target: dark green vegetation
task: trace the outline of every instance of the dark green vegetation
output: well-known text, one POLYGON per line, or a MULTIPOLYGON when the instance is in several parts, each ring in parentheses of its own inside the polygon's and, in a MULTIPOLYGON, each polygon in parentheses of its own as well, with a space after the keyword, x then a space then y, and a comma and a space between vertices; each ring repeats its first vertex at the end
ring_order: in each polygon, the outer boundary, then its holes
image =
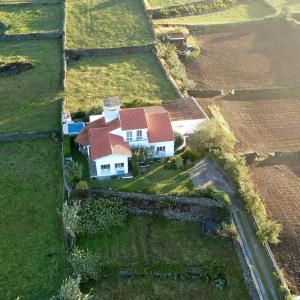
POLYGON ((0 62, 7 62, 21 61, 33 64, 33 68, 16 75, 0 77, 0 133, 8 132, 38 130, 55 130, 59 129, 61 103, 59 94, 61 89, 62 70, 61 63, 61 41, 53 40, 49 41, 42 40, 34 41, 0 42, 0 62))
POLYGON ((78 61, 70 61, 67 78, 67 109, 72 112, 79 112, 77 111, 87 112, 101 109, 103 98, 107 96, 119 96, 123 104, 127 106, 138 106, 159 104, 162 100, 170 100, 178 98, 175 93, 160 67, 155 54, 141 54, 121 55, 105 57, 82 58, 78 61))
POLYGON ((15 6, 7 7, 9 6, 0 7, 0 19, 8 28, 5 32, 5 34, 17 34, 34 33, 41 32, 58 31, 62 29, 63 9, 62 5, 58 4, 58 5, 48 5, 24 6, 15 6))
POLYGON ((71 49, 104 48, 108 48, 130 46, 150 44, 154 42, 154 38, 151 30, 150 25, 143 7, 142 1, 134 0, 83 0, 81 1, 67 1, 67 11, 68 15, 66 48, 71 49))
POLYGON ((48 299, 57 292, 65 275, 64 268, 64 254, 60 212, 61 206, 62 188, 60 150, 59 146, 50 140, 36 140, 38 141, 2 143, 0 149, 0 167, 1 171, 0 180, 1 191, 0 196, 0 251, 0 299, 15 299, 19 297, 24 300, 39 299, 48 299))
POLYGON ((211 299, 247 299, 247 293, 243 281, 239 264, 235 256, 231 241, 212 237, 201 234, 200 227, 197 223, 174 221, 156 217, 144 217, 136 216, 129 218, 125 226, 105 233, 100 233, 91 238, 85 237, 79 237, 78 243, 80 248, 88 250, 100 257, 102 263, 109 268, 122 267, 130 265, 138 267, 142 266, 163 271, 171 267, 179 269, 199 265, 212 259, 225 263, 225 272, 228 284, 224 290, 220 290, 209 284, 196 279, 172 280, 163 279, 159 281, 150 277, 142 279, 118 279, 117 284, 117 289, 115 289, 115 282, 108 279, 94 285, 96 297, 119 299, 135 299, 140 296, 144 299, 156 299, 165 295, 166 299, 171 299, 175 292, 191 295, 212 295, 211 299), (148 297, 153 289, 156 297, 148 297), (138 287, 136 291, 133 287, 135 280, 138 287))

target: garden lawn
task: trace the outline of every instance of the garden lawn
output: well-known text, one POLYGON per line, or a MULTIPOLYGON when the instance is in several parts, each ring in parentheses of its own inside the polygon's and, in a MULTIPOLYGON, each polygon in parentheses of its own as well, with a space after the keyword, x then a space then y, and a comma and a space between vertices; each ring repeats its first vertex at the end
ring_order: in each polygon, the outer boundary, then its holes
POLYGON ((298 0, 267 0, 269 3, 277 9, 279 10, 286 9, 290 13, 300 13, 300 1, 298 0))
POLYGON ((5 32, 7 34, 17 34, 36 33, 62 30, 63 16, 63 8, 61 4, 56 5, 47 5, 25 6, 17 6, 7 7, 9 6, 0 7, 0 19, 5 25, 9 27, 5 32))
POLYGON ((114 190, 118 190, 132 192, 162 193, 165 194, 184 194, 186 191, 191 189, 191 184, 188 172, 189 170, 184 171, 176 170, 165 170, 163 164, 159 163, 155 163, 150 167, 148 168, 146 173, 142 174, 130 179, 111 179, 103 181, 91 181, 90 183, 91 187, 96 188, 111 188, 114 190))
POLYGON ((61 57, 61 41, 55 40, 46 41, 44 40, 34 41, 0 42, 0 62, 12 62, 21 60, 34 64, 34 69, 26 70, 19 74, 4 77, 0 77, 0 133, 35 130, 39 131, 46 130, 56 130, 60 128, 60 113, 61 105, 60 96, 62 76, 61 57))
POLYGON ((174 295, 174 289, 181 293, 190 289, 191 296, 197 293, 214 296, 209 299, 248 299, 239 263, 236 257, 231 241, 205 235, 200 233, 200 224, 191 222, 183 222, 156 217, 131 216, 122 228, 115 229, 110 232, 101 234, 88 238, 79 238, 79 247, 89 250, 98 255, 104 264, 123 267, 130 265, 147 265, 154 269, 163 270, 164 265, 173 265, 181 267, 198 266, 203 262, 214 259, 225 263, 225 271, 228 281, 228 285, 223 292, 198 280, 193 281, 189 280, 177 281, 166 280, 158 281, 152 278, 136 279, 132 280, 120 279, 115 283, 105 279, 97 286, 95 291, 98 298, 111 299, 136 299, 142 296, 138 299, 167 299, 174 295), (150 294, 152 292, 156 293, 157 298, 150 294), (132 287, 137 283, 137 289, 132 287), (117 288, 112 288, 116 284, 117 288))
POLYGON ((68 17, 66 39, 66 49, 73 49, 100 48, 106 48, 130 46, 150 44, 154 42, 154 38, 151 30, 150 23, 148 19, 141 0, 83 0, 81 1, 67 1, 67 15, 68 17))
POLYGON ((155 8, 169 6, 179 5, 196 2, 198 0, 146 0, 148 8, 155 8))
POLYGON ((135 100, 135 106, 159 104, 162 100, 169 100, 176 99, 177 97, 169 82, 162 71, 154 54, 148 53, 121 55, 105 57, 82 58, 78 61, 69 62, 67 78, 67 109, 72 112, 83 111, 81 112, 97 111, 101 110, 103 98, 107 96, 119 96, 123 104, 129 105, 135 100))
POLYGON ((221 24, 244 22, 262 19, 266 17, 270 16, 275 13, 272 10, 272 9, 258 2, 250 2, 246 3, 243 3, 223 11, 212 13, 200 15, 183 17, 174 18, 153 20, 154 24, 173 24, 196 25, 221 24))
POLYGON ((49 140, 37 140, 35 141, 2 143, 0 149, 0 184, 1 188, 0 199, 0 251, 0 299, 15 299, 19 296, 21 300, 47 299, 56 294, 65 276, 64 265, 64 257, 63 234, 60 214, 62 198, 62 188, 60 146, 49 140))

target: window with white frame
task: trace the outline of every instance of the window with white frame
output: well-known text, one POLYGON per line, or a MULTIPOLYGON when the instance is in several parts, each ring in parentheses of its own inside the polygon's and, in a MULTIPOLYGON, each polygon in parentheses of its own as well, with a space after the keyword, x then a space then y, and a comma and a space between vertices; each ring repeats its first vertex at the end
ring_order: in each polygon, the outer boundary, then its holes
POLYGON ((124 167, 124 163, 116 163, 115 165, 115 169, 123 169, 124 167))
POLYGON ((136 133, 136 140, 138 141, 142 140, 142 130, 137 130, 136 133))
POLYGON ((132 141, 133 140, 133 136, 132 131, 127 131, 126 136, 127 141, 132 141))
POLYGON ((156 152, 165 152, 166 148, 165 150, 165 146, 159 146, 158 148, 157 146, 156 152))
POLYGON ((101 165, 101 173, 105 174, 110 173, 110 164, 105 164, 107 165, 101 165))

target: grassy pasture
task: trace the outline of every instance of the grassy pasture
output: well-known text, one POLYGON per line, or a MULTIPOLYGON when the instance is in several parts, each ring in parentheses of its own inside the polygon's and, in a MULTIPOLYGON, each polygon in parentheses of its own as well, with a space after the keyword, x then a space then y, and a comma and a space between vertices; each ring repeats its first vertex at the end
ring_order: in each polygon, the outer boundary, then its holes
POLYGON ((0 236, 1 240, 0 247, 0 299, 22 299, 26 300, 37 299, 48 299, 57 292, 65 275, 64 268, 64 252, 61 219, 59 213, 61 205, 62 187, 60 156, 60 147, 50 140, 38 140, 36 141, 2 143, 0 149, 0 167, 1 171, 0 180, 1 191, 0 196, 0 236))
POLYGON ((34 33, 54 31, 58 31, 62 29, 62 25, 63 13, 62 5, 58 4, 59 5, 44 6, 46 5, 28 6, 21 7, 15 6, 7 7, 9 6, 0 7, 0 20, 9 28, 4 32, 7 34, 17 34, 34 33))
POLYGON ((300 13, 300 2, 297 0, 267 0, 269 3, 277 9, 279 10, 286 9, 290 13, 300 13))
POLYGON ((155 8, 169 6, 179 5, 184 4, 196 2, 198 0, 147 0, 147 6, 150 8, 155 8))
POLYGON ((176 95, 167 79, 161 70, 156 57, 150 53, 146 54, 141 54, 121 55, 105 57, 81 58, 80 61, 74 61, 69 64, 67 78, 67 109, 72 112, 81 111, 87 112, 93 109, 99 110, 102 106, 102 101, 105 96, 119 96, 121 100, 125 105, 135 100, 139 100, 141 104, 156 104, 168 99, 175 99, 176 95))
POLYGON ((223 11, 201 15, 182 17, 166 19, 160 19, 152 21, 156 24, 171 24, 194 25, 224 24, 231 23, 245 22, 262 19, 275 13, 269 8, 258 2, 246 2, 248 3, 243 3, 236 6, 223 11))
POLYGON ((115 281, 104 280, 95 286, 96 299, 173 299, 175 290, 181 293, 191 288, 193 290, 186 293, 194 294, 211 295, 213 299, 247 299, 247 293, 244 285, 240 267, 234 252, 231 241, 212 238, 201 234, 199 224, 190 222, 182 222, 155 217, 148 217, 134 216, 129 218, 125 226, 120 229, 116 229, 108 233, 99 234, 90 238, 79 238, 79 244, 81 248, 88 249, 101 257, 101 261, 105 264, 117 266, 124 266, 132 264, 141 265, 149 265, 162 267, 165 264, 174 264, 180 266, 195 266, 206 260, 215 259, 225 262, 225 271, 229 283, 226 289, 222 291, 216 289, 207 284, 185 280, 179 282, 166 280, 159 283, 154 279, 150 278, 128 280, 124 279, 119 280, 116 285, 115 281), (137 289, 133 288, 137 283, 137 289), (154 295, 149 294, 153 291, 154 295), (179 284, 178 288, 175 284, 179 284))
POLYGON ((5 77, 0 77, 0 133, 7 132, 38 130, 55 130, 59 128, 60 124, 60 101, 59 95, 61 87, 61 41, 55 40, 46 41, 42 40, 38 41, 0 42, 0 61, 5 62, 7 61, 12 62, 21 60, 34 64, 34 69, 26 70, 19 74, 5 77))
POLYGON ((153 43, 154 40, 148 19, 142 5, 142 1, 136 0, 83 0, 81 1, 67 1, 67 10, 68 18, 66 40, 66 49, 105 48, 141 45, 153 43))

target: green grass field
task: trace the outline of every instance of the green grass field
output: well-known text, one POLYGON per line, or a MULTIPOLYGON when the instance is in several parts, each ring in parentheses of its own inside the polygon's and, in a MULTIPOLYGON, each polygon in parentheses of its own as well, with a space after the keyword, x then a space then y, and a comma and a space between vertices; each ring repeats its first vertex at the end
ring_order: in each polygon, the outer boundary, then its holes
POLYGON ((248 2, 236 6, 223 11, 207 14, 192 16, 164 19, 152 20, 156 24, 172 24, 195 25, 223 24, 232 23, 244 22, 262 19, 271 15, 275 13, 271 9, 257 2, 248 2))
POLYGON ((296 0, 267 0, 268 2, 278 10, 287 9, 289 13, 300 13, 300 1, 296 0))
POLYGON ((157 59, 154 55, 150 54, 141 54, 121 55, 105 57, 81 58, 80 61, 74 61, 69 64, 67 78, 67 109, 72 112, 81 111, 87 112, 93 109, 99 110, 102 106, 102 101, 105 96, 119 96, 122 102, 126 104, 136 100, 141 101, 141 104, 155 104, 159 103, 163 100, 170 100, 178 98, 167 80, 158 63, 157 59))
POLYGON ((136 0, 84 0, 80 1, 67 1, 67 29, 66 48, 71 49, 102 48, 106 48, 138 45, 151 44, 154 40, 148 19, 142 5, 142 1, 136 0))
POLYGON ((131 192, 149 192, 153 193, 174 194, 182 193, 188 189, 189 183, 189 179, 188 170, 184 171, 174 170, 165 170, 163 164, 159 163, 155 163, 150 167, 148 168, 146 173, 137 176, 131 179, 121 179, 119 180, 113 179, 102 181, 91 181, 90 183, 92 187, 97 188, 111 188, 115 190, 121 190, 131 192))
POLYGON ((64 265, 64 253, 63 238, 60 212, 61 206, 62 189, 60 147, 50 140, 36 140, 38 141, 2 143, 0 149, 0 167, 1 171, 0 180, 1 191, 0 196, 0 251, 0 299, 18 299, 22 300, 43 299, 48 299, 57 292, 65 276, 64 265))
POLYGON ((198 0, 147 0, 147 6, 150 8, 155 8, 169 6, 179 5, 183 4, 196 2, 198 0))
MULTIPOLYGON (((117 283, 104 280, 95 289, 97 299, 122 299, 174 299, 170 298, 177 289, 179 293, 185 291, 191 288, 190 295, 212 295, 212 299, 247 299, 247 293, 244 284, 239 263, 236 257, 232 244, 229 240, 222 240, 201 234, 199 224, 191 222, 183 222, 156 217, 149 217, 133 216, 128 219, 126 225, 120 229, 116 229, 108 233, 99 234, 91 238, 79 238, 79 244, 81 248, 88 249, 100 256, 101 260, 104 264, 118 266, 124 266, 132 264, 139 265, 149 265, 161 267, 165 264, 169 264, 181 266, 196 266, 207 260, 214 259, 219 260, 225 263, 225 271, 228 281, 228 287, 222 291, 218 290, 207 284, 202 283, 198 281, 198 285, 189 280, 185 280, 180 282, 167 280, 159 283, 155 279, 149 278, 134 280, 120 279, 117 283), (152 291, 155 294, 148 297, 152 291), (137 281, 137 289, 134 288, 137 281), (176 282, 180 286, 175 286, 176 282), (164 289, 165 284, 168 286, 164 289)), ((192 299, 202 299, 200 298, 189 298, 192 299)))
POLYGON ((5 25, 9 27, 5 32, 7 34, 11 34, 38 33, 42 32, 57 31, 62 30, 63 16, 63 9, 62 5, 55 5, 47 6, 43 5, 39 6, 17 7, 16 6, 10 7, 0 7, 0 19, 5 25))
POLYGON ((42 40, 38 41, 0 42, 0 61, 8 61, 13 62, 21 59, 33 64, 34 68, 30 70, 26 70, 19 74, 6 77, 0 77, 0 133, 20 131, 39 130, 57 130, 60 126, 60 107, 61 107, 59 94, 61 90, 61 75, 62 71, 61 62, 61 41, 55 40, 47 41, 42 40))

